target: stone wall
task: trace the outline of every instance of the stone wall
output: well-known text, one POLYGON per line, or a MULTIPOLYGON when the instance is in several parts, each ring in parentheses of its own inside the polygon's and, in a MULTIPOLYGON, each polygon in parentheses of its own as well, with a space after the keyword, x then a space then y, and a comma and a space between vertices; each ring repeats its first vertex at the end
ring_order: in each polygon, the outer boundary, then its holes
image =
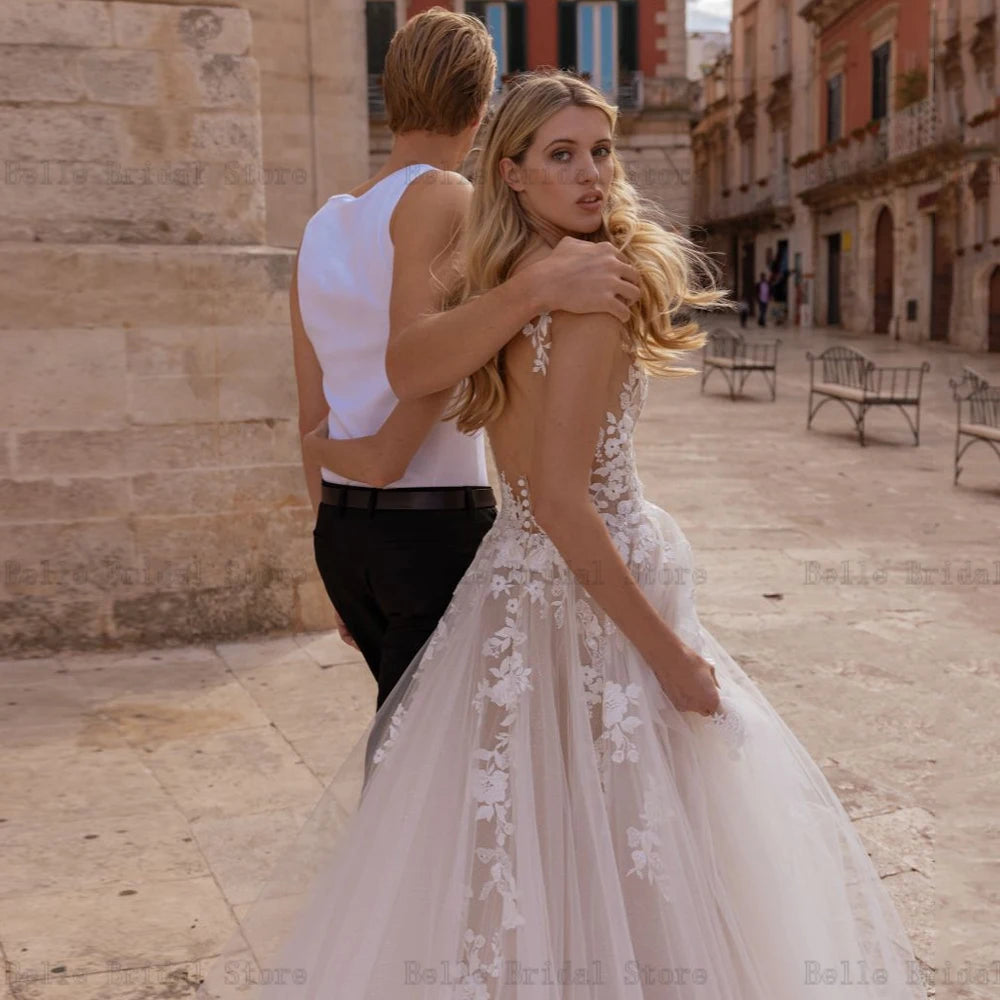
POLYGON ((265 244, 268 189, 263 177, 260 71, 251 46, 251 16, 238 6, 79 0, 8 0, 0 12, 0 136, 8 163, 0 210, 0 333, 4 362, 0 376, 0 647, 13 652, 203 641, 256 633, 328 627, 332 614, 310 551, 312 515, 301 472, 287 299, 293 252, 265 244))
POLYGON ((4 150, 5 183, 0 188, 0 239, 112 243, 259 243, 264 239, 265 203, 261 176, 258 66, 249 53, 251 33, 250 15, 238 7, 60 0, 6 0, 0 12, 0 143, 4 150))

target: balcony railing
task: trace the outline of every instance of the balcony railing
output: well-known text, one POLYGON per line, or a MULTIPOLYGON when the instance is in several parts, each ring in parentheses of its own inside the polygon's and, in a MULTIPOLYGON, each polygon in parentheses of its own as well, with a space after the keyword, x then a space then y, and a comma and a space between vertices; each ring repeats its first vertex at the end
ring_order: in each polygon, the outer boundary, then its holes
POLYGON ((790 191, 789 174, 787 168, 761 181, 731 189, 725 196, 718 190, 710 191, 706 199, 703 192, 693 211, 694 222, 704 225, 709 223, 767 213, 790 205, 790 191))
POLYGON ((619 82, 617 98, 618 107, 627 110, 642 110, 644 103, 644 75, 640 72, 622 73, 622 78, 619 82))
POLYGON ((874 169, 887 163, 952 140, 962 140, 962 125, 945 119, 937 102, 930 98, 925 98, 840 140, 832 149, 824 150, 821 155, 802 166, 802 188, 807 190, 831 182, 848 178, 863 171, 874 169))

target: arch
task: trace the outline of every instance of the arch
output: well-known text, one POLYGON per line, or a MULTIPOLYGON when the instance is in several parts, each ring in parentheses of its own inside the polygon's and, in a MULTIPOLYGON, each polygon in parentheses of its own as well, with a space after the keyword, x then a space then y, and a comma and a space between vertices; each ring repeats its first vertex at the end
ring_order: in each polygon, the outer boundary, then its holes
POLYGON ((989 352, 1000 352, 1000 264, 993 268, 989 278, 988 313, 988 325, 987 348, 989 352))
POLYGON ((894 239, 892 214, 888 206, 883 206, 877 217, 874 232, 874 305, 873 330, 877 333, 888 333, 893 315, 894 289, 894 239))

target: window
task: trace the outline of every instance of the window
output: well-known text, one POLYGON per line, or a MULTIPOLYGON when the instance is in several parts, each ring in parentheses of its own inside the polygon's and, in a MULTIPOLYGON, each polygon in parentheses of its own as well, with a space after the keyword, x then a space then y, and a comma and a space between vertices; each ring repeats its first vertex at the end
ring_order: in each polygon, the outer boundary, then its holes
POLYGON ((753 183, 755 167, 755 143, 753 138, 749 138, 742 141, 740 148, 741 156, 740 168, 741 186, 747 187, 753 183))
POLYGON ((465 7, 466 12, 477 17, 485 23, 490 32, 497 61, 497 72, 496 89, 500 89, 503 75, 524 71, 527 67, 525 6, 524 2, 471 2, 467 0, 465 7))
POLYGON ((755 28, 751 25, 744 28, 744 78, 742 92, 744 96, 755 90, 756 76, 756 49, 755 28))
POLYGON ((873 50, 871 54, 872 83, 871 106, 871 118, 876 121, 887 117, 889 107, 889 76, 891 43, 887 41, 873 50))
POLYGON ((842 136, 843 84, 843 73, 838 73, 827 80, 826 89, 826 143, 834 142, 842 136))
POLYGON ((379 78, 384 70, 385 57, 392 37, 396 29, 396 0, 370 0, 365 4, 367 69, 368 79, 368 101, 369 113, 377 115, 385 114, 384 98, 379 78))
POLYGON ((617 4, 611 0, 599 0, 599 2, 581 2, 576 5, 577 23, 577 70, 582 74, 589 74, 590 81, 604 93, 615 94, 617 89, 618 68, 617 63, 617 4))
POLYGON ((558 62, 560 67, 588 75, 593 84, 617 101, 620 88, 627 86, 639 69, 638 52, 638 9, 636 0, 599 0, 595 2, 576 2, 561 0, 558 4, 558 62))
POLYGON ((789 20, 789 10, 787 4, 782 4, 777 8, 775 21, 776 29, 775 45, 776 51, 775 76, 781 76, 788 72, 790 67, 789 60, 789 39, 790 35, 789 20))
POLYGON ((396 29, 396 0, 369 0, 365 6, 366 21, 367 71, 370 76, 377 76, 383 72, 386 54, 392 37, 396 29))
POLYGON ((948 0, 946 16, 946 37, 950 37, 959 32, 960 17, 959 14, 959 4, 958 0, 948 0))
POLYGON ((988 171, 982 171, 980 167, 976 172, 981 176, 973 175, 973 203, 974 243, 980 247, 988 242, 990 237, 990 200, 991 188, 988 171))

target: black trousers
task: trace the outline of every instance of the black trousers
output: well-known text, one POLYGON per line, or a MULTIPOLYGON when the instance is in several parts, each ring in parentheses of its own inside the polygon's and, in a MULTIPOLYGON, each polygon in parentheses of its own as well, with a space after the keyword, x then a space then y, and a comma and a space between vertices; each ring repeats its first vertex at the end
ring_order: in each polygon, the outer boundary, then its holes
POLYGON ((423 644, 430 637, 497 513, 495 506, 449 510, 363 510, 320 503, 313 535, 316 563, 331 601, 357 644, 378 685, 376 709, 380 707, 423 644))

